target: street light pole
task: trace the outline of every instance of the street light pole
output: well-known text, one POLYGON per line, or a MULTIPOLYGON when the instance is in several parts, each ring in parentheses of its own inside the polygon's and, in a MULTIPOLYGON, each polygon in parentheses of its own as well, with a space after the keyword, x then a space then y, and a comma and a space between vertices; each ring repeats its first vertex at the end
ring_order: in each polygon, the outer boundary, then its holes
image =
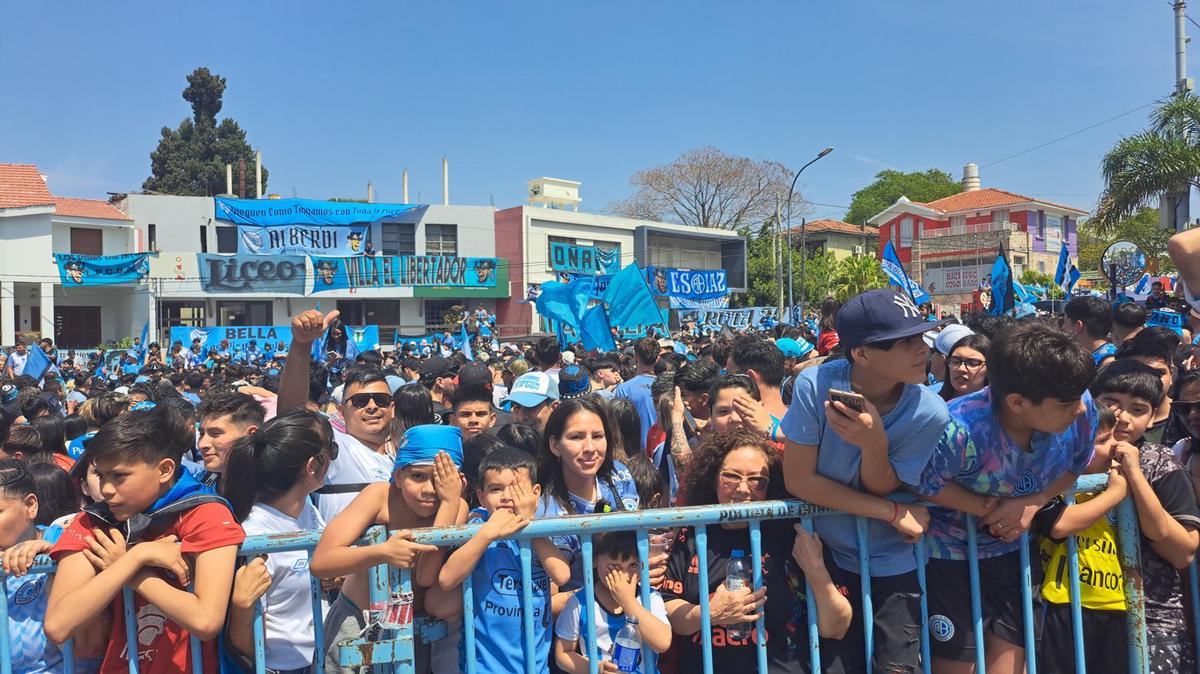
MULTIPOLYGON (((805 164, 797 171, 791 183, 787 200, 787 228, 788 235, 787 239, 788 257, 788 294, 789 306, 794 307, 794 276, 792 272, 792 266, 791 211, 794 189, 800 175, 808 167, 833 151, 834 147, 825 147, 816 157, 805 164)), ((801 247, 802 251, 801 266, 802 284, 805 278, 807 250, 806 245, 806 219, 802 222, 801 235, 801 247)), ((802 285, 802 294, 806 288, 802 285)))

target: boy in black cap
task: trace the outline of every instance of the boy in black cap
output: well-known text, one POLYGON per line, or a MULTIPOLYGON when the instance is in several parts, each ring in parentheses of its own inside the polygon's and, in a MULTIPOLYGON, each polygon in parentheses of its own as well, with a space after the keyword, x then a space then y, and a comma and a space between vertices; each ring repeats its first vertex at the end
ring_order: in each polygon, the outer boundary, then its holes
POLYGON ((899 667, 918 668, 919 642, 914 635, 920 624, 919 588, 913 544, 929 524, 929 512, 922 506, 900 504, 885 498, 902 487, 917 485, 949 418, 944 401, 923 386, 928 349, 921 335, 939 324, 926 321, 910 298, 889 289, 868 291, 848 301, 837 315, 836 327, 846 358, 804 370, 795 380, 792 403, 779 426, 772 427, 772 440, 785 442, 784 475, 789 492, 802 499, 850 514, 818 518, 813 524, 835 561, 829 572, 854 604, 854 623, 843 640, 822 642, 822 654, 842 662, 846 671, 862 670, 864 656, 859 548, 854 514, 867 518, 873 605, 874 647, 872 668, 876 671, 895 671, 899 667), (845 402, 831 400, 831 390, 857 393, 845 402))

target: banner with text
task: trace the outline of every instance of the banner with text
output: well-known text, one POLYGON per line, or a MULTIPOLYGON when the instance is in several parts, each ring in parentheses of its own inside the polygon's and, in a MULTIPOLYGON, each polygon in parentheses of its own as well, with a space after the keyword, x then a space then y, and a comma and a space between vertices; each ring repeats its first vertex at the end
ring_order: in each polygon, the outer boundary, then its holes
POLYGON ((61 283, 64 287, 99 285, 139 282, 149 274, 148 253, 140 253, 110 256, 97 256, 55 253, 54 256, 59 272, 61 283))
POLYGON ((366 225, 384 218, 395 217, 421 206, 411 204, 364 203, 356 202, 336 202, 301 199, 237 199, 216 197, 214 206, 215 218, 241 225, 266 226, 325 225, 366 225))
MULTIPOLYGON (((202 345, 202 352, 206 354, 210 348, 221 350, 223 341, 228 340, 228 351, 235 353, 245 349, 252 340, 261 352, 265 344, 278 345, 281 341, 287 349, 290 345, 292 335, 290 326, 222 326, 197 328, 185 327, 172 327, 170 331, 171 342, 180 341, 185 348, 190 348, 193 339, 200 338, 202 345)), ((350 327, 347 332, 349 338, 354 341, 359 353, 379 348, 379 326, 356 327, 350 327)))
MULTIPOLYGON (((732 330, 752 330, 765 329, 780 320, 778 309, 774 307, 752 307, 750 308, 715 310, 700 309, 679 311, 678 316, 680 321, 694 321, 701 326, 728 327, 732 330)), ((787 310, 782 318, 787 319, 787 310)))
POLYGON ((263 293, 303 295, 306 291, 308 278, 304 256, 273 256, 269 258, 253 255, 223 255, 202 253, 197 255, 203 291, 214 293, 263 293))
POLYGON ((727 276, 725 270, 698 270, 655 267, 649 267, 648 274, 651 289, 655 295, 689 299, 694 301, 711 300, 728 296, 727 276))
POLYGON ((495 287, 497 258, 469 258, 442 256, 366 256, 333 258, 313 256, 312 260, 315 278, 312 292, 365 288, 388 288, 418 286, 461 287, 495 287))
POLYGON ((607 273, 612 273, 620 269, 620 246, 609 249, 603 249, 597 246, 583 246, 561 242, 550 242, 551 266, 556 271, 570 272, 586 274, 607 273))
POLYGON ((309 255, 350 256, 360 254, 367 236, 367 224, 346 226, 282 225, 272 226, 252 226, 244 225, 238 227, 238 253, 252 255, 279 255, 284 254, 309 255))

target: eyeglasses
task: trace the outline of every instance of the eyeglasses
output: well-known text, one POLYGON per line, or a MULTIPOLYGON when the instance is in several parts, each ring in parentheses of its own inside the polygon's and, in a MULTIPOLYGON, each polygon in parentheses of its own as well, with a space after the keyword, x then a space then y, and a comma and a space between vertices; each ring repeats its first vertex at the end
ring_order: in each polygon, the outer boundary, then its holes
POLYGON ((719 473, 719 481, 722 487, 729 489, 736 489, 744 482, 752 492, 764 492, 767 488, 769 484, 769 478, 760 476, 744 476, 737 473, 726 471, 719 473))
POLYGON ((948 363, 951 368, 965 367, 969 370, 977 370, 986 365, 986 361, 980 359, 968 358, 964 358, 953 356, 948 359, 948 363))
POLYGON ((386 408, 391 406, 393 401, 390 394, 378 393, 360 393, 350 396, 347 400, 354 408, 359 409, 365 408, 369 402, 374 402, 377 407, 386 408))
POLYGON ((1195 411, 1200 410, 1200 401, 1172 401, 1172 408, 1178 413, 1182 415, 1187 415, 1195 411))

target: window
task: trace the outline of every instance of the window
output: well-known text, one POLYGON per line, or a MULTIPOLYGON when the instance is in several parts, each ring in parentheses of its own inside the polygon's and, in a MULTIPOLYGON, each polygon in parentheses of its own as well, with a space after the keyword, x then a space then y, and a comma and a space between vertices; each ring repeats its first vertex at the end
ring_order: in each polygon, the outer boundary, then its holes
POLYGON ((218 324, 222 326, 263 326, 272 325, 272 303, 268 301, 224 301, 217 302, 218 324))
POLYGON ((200 253, 207 253, 208 249, 207 226, 205 225, 200 225, 200 253))
POLYGON ((949 221, 951 233, 956 234, 964 233, 966 228, 966 215, 959 215, 957 216, 951 216, 949 221))
POLYGON ((1037 237, 1044 239, 1046 235, 1046 217, 1044 211, 1037 211, 1037 237))
MULTIPOLYGON (((216 228, 217 240, 217 253, 237 253, 238 249, 237 228, 230 226, 219 226, 216 228)), ((252 325, 268 325, 266 324, 249 324, 252 325)))
POLYGON ((70 227, 70 251, 72 254, 91 255, 103 255, 103 234, 101 230, 97 229, 93 229, 70 227))
POLYGON ((457 256, 457 225, 437 224, 426 224, 425 228, 426 238, 426 255, 457 256))
POLYGON ((1062 243, 1063 235, 1063 222, 1061 217, 1053 215, 1044 215, 1044 232, 1043 237, 1046 241, 1048 251, 1050 246, 1056 246, 1062 243))
POLYGON ((381 223, 382 239, 380 249, 382 255, 416 255, 415 238, 415 225, 411 223, 381 223))
POLYGON ((426 300, 424 303, 424 321, 427 328, 434 329, 443 327, 443 319, 453 308, 464 306, 463 302, 459 300, 426 300))
POLYGON ((161 314, 160 319, 163 328, 178 326, 185 327, 204 327, 206 323, 206 303, 202 301, 162 301, 161 306, 161 314))
POLYGON ((901 219, 900 226, 900 247, 912 247, 914 219, 910 216, 906 216, 901 219))
POLYGON ((148 226, 148 251, 157 251, 157 247, 156 224, 150 223, 148 226))
POLYGON ((1006 223, 1009 221, 1010 213, 1008 209, 1001 209, 992 211, 992 222, 995 229, 999 229, 1005 227, 1006 223))
POLYGON ((1037 264, 1037 271, 1041 273, 1045 273, 1046 271, 1046 263, 1043 261, 1039 261, 1037 264))

